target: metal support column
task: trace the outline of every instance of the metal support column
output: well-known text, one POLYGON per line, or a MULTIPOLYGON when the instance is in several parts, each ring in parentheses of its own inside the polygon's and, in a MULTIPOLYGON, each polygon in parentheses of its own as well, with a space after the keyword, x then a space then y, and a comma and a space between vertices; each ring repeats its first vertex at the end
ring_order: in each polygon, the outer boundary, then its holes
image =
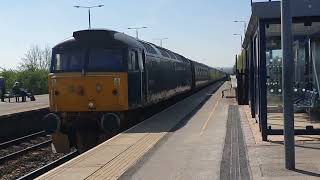
POLYGON ((254 60, 255 62, 254 53, 253 55, 254 51, 253 47, 254 49, 255 47, 253 42, 253 38, 252 37, 249 45, 250 53, 250 61, 249 59, 250 65, 250 75, 249 80, 250 78, 250 84, 249 86, 250 90, 249 92, 250 96, 250 100, 251 114, 252 118, 255 118, 255 108, 254 110, 255 105, 255 101, 254 97, 255 93, 254 94, 255 88, 255 83, 254 85, 255 77, 255 73, 254 60))
POLYGON ((294 74, 293 70, 294 70, 293 54, 292 37, 292 21, 290 0, 281 0, 281 15, 282 37, 283 63, 282 72, 283 99, 283 107, 284 129, 284 134, 285 156, 285 167, 290 170, 295 169, 295 156, 294 123, 293 98, 293 78, 292 74, 294 74))
POLYGON ((266 41, 265 24, 261 19, 259 22, 259 69, 260 77, 259 82, 260 86, 259 91, 260 91, 259 96, 260 94, 259 105, 259 118, 261 130, 262 138, 263 141, 267 141, 268 132, 267 125, 268 127, 267 120, 267 88, 266 84, 267 80, 266 61, 266 41))
POLYGON ((91 15, 90 8, 88 8, 88 16, 89 20, 88 18, 89 24, 89 29, 91 29, 91 15))
MULTIPOLYGON (((235 74, 236 72, 237 73, 238 65, 238 58, 237 57, 238 55, 236 53, 235 58, 235 74)), ((237 74, 236 74, 236 75, 237 75, 237 74)))

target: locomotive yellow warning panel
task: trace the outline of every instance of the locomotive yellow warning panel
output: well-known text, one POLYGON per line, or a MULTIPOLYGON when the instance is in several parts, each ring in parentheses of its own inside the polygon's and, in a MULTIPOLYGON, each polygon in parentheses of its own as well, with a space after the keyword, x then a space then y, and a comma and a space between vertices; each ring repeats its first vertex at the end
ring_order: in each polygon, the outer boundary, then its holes
POLYGON ((58 74, 50 74, 49 79, 50 107, 50 111, 61 112, 74 112, 97 111, 122 111, 128 109, 128 100, 127 73, 88 73, 84 75, 80 73, 60 73, 58 74))

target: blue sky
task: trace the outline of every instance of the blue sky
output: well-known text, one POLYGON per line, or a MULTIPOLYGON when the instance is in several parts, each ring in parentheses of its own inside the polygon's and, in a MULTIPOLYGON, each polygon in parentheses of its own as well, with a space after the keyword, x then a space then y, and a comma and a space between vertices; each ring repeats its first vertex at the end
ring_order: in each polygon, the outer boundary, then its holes
POLYGON ((27 50, 32 45, 38 45, 43 46, 47 44, 51 47, 58 43, 64 39, 71 36, 73 31, 88 28, 87 11, 84 9, 73 8, 74 5, 89 5, 104 4, 104 7, 92 10, 92 28, 105 28, 112 29, 135 36, 135 32, 126 29, 127 27, 138 26, 146 26, 149 28, 141 30, 139 35, 141 39, 155 43, 160 43, 153 38, 159 38, 163 37, 170 38, 162 43, 164 47, 197 61, 213 66, 225 67, 233 65, 235 55, 240 49, 240 38, 232 35, 235 33, 243 33, 243 24, 239 23, 233 23, 233 20, 248 20, 250 16, 250 0, 156 0, 118 0, 116 1, 104 0, 30 0, 26 1, 8 0, 1 0, 0 5, 1 9, 0 14, 1 21, 0 36, 0 67, 11 68, 16 68, 27 50))

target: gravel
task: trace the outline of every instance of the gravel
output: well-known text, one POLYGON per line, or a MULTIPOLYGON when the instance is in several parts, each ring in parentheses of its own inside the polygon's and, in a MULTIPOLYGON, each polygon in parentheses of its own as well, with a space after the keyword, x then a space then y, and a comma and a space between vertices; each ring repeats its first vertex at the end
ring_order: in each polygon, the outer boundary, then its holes
POLYGON ((13 153, 27 148, 40 143, 43 142, 44 142, 51 139, 51 136, 44 136, 42 137, 38 137, 19 144, 14 145, 4 149, 0 149, 0 157, 2 157, 13 153))
POLYGON ((8 161, 1 164, 0 165, 0 179, 7 180, 12 179, 16 179, 29 173, 37 169, 42 167, 47 164, 64 156, 66 154, 60 153, 53 153, 50 145, 49 147, 40 148, 20 156, 13 160, 8 161))

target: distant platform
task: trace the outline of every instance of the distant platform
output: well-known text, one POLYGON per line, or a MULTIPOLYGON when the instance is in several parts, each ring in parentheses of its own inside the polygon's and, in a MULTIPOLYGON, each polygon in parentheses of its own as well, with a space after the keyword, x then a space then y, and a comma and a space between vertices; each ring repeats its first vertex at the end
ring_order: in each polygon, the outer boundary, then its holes
POLYGON ((0 116, 4 116, 23 112, 30 111, 47 108, 49 107, 49 98, 48 94, 44 94, 46 95, 35 95, 36 101, 30 101, 28 97, 26 102, 15 102, 15 98, 12 98, 10 103, 7 98, 6 101, 8 102, 0 102, 0 116))

